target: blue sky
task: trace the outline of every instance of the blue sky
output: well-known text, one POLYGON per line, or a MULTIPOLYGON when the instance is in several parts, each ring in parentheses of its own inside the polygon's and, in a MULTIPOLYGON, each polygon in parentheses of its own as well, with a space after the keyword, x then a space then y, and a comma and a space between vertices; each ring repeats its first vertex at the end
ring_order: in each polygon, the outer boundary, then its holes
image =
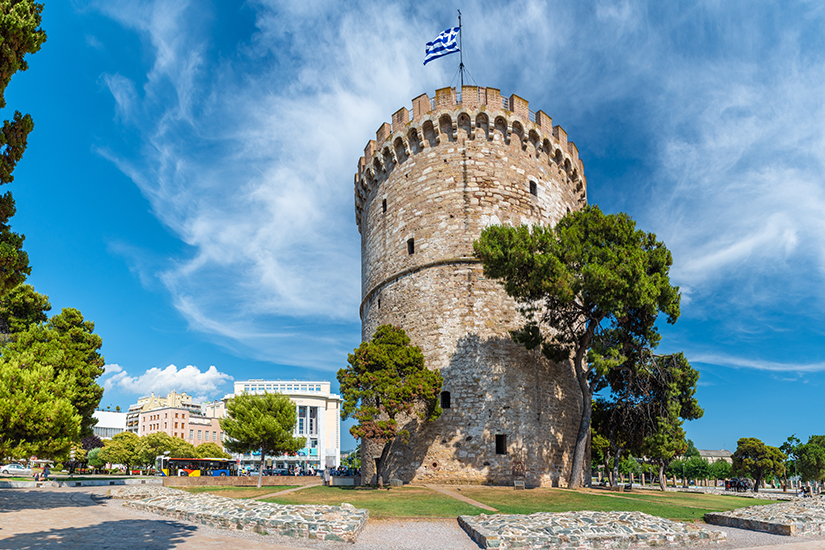
POLYGON ((5 119, 16 109, 33 115, 36 126, 10 189, 19 207, 12 228, 25 234, 33 272, 29 280, 55 307, 76 307, 97 324, 107 364, 103 405, 126 407, 147 392, 183 391, 213 399, 231 391, 231 382, 252 377, 332 379, 360 339, 360 250, 353 203, 353 173, 366 142, 390 115, 418 95, 452 83, 459 59, 453 55, 423 66, 424 45, 463 14, 465 62, 475 82, 524 97, 566 129, 584 161, 590 201, 608 212, 627 211, 644 230, 655 232, 674 253, 672 280, 682 288, 682 316, 675 326, 663 328, 662 352, 683 351, 701 373, 698 396, 706 415, 686 427, 698 448, 735 448, 736 438, 752 436, 778 446, 789 435, 825 434, 821 413, 825 363, 825 186, 823 180, 825 157, 825 8, 818 2, 756 3, 736 0, 695 2, 433 2, 115 1, 46 1, 43 24, 49 40, 8 87, 5 119))

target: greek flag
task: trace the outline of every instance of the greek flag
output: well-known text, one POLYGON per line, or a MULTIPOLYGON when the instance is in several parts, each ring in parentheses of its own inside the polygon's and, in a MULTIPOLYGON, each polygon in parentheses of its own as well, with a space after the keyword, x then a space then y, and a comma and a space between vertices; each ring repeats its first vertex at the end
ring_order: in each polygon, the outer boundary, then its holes
POLYGON ((455 53, 460 51, 456 42, 459 31, 459 27, 455 27, 446 30, 439 34, 435 40, 426 44, 426 54, 424 64, 425 65, 429 62, 449 54, 455 53))

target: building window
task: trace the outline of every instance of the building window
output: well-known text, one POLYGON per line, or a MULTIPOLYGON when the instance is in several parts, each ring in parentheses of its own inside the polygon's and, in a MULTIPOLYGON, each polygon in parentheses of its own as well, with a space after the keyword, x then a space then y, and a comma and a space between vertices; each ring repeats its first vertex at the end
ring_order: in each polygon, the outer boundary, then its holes
POLYGON ((496 434, 495 439, 496 437, 496 454, 507 454, 507 438, 506 434, 496 434))
POLYGON ((382 201, 382 207, 383 213, 386 213, 387 211, 387 201, 388 200, 384 199, 382 201))
POLYGON ((198 440, 201 440, 202 439, 201 434, 202 436, 202 431, 200 430, 198 430, 198 440))
POLYGON ((534 181, 530 181, 529 184, 529 191, 531 195, 537 196, 537 183, 534 181))
POLYGON ((415 251, 414 238, 411 238, 407 240, 407 250, 409 255, 413 255, 415 251))
POLYGON ((194 430, 192 429, 190 429, 189 439, 194 439, 194 430))
POLYGON ((451 396, 449 391, 441 391, 440 397, 441 405, 442 409, 446 409, 451 408, 451 396))
POLYGON ((218 432, 214 431, 212 433, 212 441, 216 441, 217 433, 218 432))
POLYGON ((174 432, 174 437, 177 438, 178 436, 177 432, 174 432))

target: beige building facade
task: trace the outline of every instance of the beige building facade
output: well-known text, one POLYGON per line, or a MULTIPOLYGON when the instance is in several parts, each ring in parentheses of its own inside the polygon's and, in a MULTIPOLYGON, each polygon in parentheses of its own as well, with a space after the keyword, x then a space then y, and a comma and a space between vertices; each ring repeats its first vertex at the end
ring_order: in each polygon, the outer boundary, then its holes
MULTIPOLYGON (((255 379, 234 382, 234 395, 250 394, 279 393, 288 396, 295 406, 297 419, 294 436, 306 438, 306 445, 296 455, 288 456, 266 457, 267 466, 284 468, 293 467, 319 469, 329 466, 336 467, 340 465, 340 413, 341 397, 331 392, 331 385, 329 381, 289 381, 255 379)), ((239 456, 244 464, 255 465, 260 464, 260 454, 239 456)))
POLYGON ((167 407, 155 409, 141 412, 139 416, 139 428, 138 435, 143 436, 159 432, 163 432, 173 437, 180 438, 196 446, 208 442, 213 442, 223 448, 223 431, 220 427, 219 419, 206 417, 187 408, 167 407))
MULTIPOLYGON (((423 352, 427 367, 439 370, 444 378, 441 419, 422 425, 414 422, 406 426, 413 434, 408 444, 394 443, 388 456, 387 477, 411 482, 511 484, 520 479, 532 486, 566 486, 581 412, 581 397, 570 362, 553 363, 513 342, 508 332, 522 324, 516 307, 498 282, 486 279, 473 251, 473 243, 488 225, 552 224, 587 203, 586 180, 576 146, 544 111, 532 112, 527 101, 515 95, 504 98, 496 88, 467 87, 438 89, 433 99, 424 94, 412 100, 412 111, 402 107, 377 130, 376 139, 368 142, 355 174, 355 212, 361 238, 362 300, 360 308, 363 340, 369 340, 380 324, 400 325, 423 352)), ((382 450, 365 441, 361 470, 367 483, 375 481, 375 460, 382 450)))
POLYGON ((183 409, 200 415, 201 409, 201 405, 193 403, 191 398, 186 392, 178 393, 173 390, 165 396, 155 396, 153 393, 149 396, 139 398, 137 403, 130 406, 126 416, 126 430, 141 435, 143 435, 139 433, 140 419, 142 413, 165 407, 169 407, 183 409))

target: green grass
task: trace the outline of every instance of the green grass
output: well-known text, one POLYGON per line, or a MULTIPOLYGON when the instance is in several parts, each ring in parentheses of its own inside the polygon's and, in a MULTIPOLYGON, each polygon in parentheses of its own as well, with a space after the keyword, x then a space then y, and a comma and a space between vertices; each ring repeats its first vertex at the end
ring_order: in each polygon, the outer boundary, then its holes
POLYGON ((260 500, 282 504, 316 504, 337 505, 348 503, 358 508, 368 508, 371 517, 446 517, 453 518, 460 515, 476 515, 486 511, 423 487, 405 487, 379 490, 371 488, 351 487, 332 487, 318 486, 279 497, 260 500))
POLYGON ((498 509, 501 513, 516 514, 527 514, 539 512, 556 512, 586 510, 599 511, 638 511, 673 520, 687 521, 702 520, 706 512, 723 511, 760 504, 771 504, 772 502, 739 497, 678 493, 661 493, 650 491, 627 493, 618 493, 541 488, 517 491, 511 488, 497 487, 461 487, 463 495, 498 509))
POLYGON ((280 491, 293 488, 296 486, 264 486, 259 489, 256 487, 242 487, 220 486, 202 486, 198 487, 180 487, 178 488, 190 493, 208 493, 233 498, 248 499, 274 493, 280 491))

